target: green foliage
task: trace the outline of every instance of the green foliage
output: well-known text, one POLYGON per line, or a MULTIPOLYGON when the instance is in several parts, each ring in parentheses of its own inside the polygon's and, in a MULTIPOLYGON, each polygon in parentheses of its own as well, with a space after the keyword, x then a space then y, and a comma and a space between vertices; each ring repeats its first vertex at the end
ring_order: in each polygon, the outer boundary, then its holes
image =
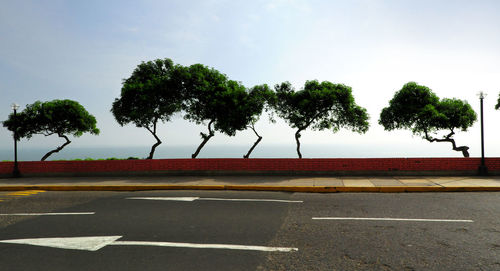
POLYGON ((295 91, 289 82, 285 82, 280 85, 275 86, 276 95, 271 104, 276 114, 283 119, 293 128, 297 128, 296 136, 298 156, 301 157, 299 148, 300 144, 299 140, 301 131, 310 128, 313 130, 319 130, 330 129, 335 132, 342 128, 346 128, 359 133, 365 133, 368 129, 369 125, 368 121, 369 117, 365 109, 355 104, 350 87, 340 84, 336 84, 326 81, 320 82, 314 80, 312 81, 307 81, 303 89, 295 91))
POLYGON ((185 114, 185 119, 195 122, 196 124, 200 124, 212 121, 215 130, 230 136, 235 135, 236 131, 245 129, 247 125, 257 120, 264 107, 266 98, 272 93, 267 85, 260 85, 248 90, 238 81, 228 80, 227 76, 212 68, 207 67, 201 64, 194 64, 187 68, 184 73, 184 85, 186 93, 184 106, 185 114))
POLYGON ((255 124, 259 119, 268 101, 273 94, 267 85, 258 85, 248 90, 244 88, 241 84, 234 81, 228 81, 229 87, 223 96, 225 98, 221 100, 224 111, 218 114, 217 123, 224 123, 224 130, 219 128, 218 130, 230 135, 234 135, 236 131, 243 130, 255 124), (232 84, 237 84, 239 87, 231 87, 232 84))
POLYGON ((158 59, 154 61, 144 62, 138 65, 130 77, 124 80, 120 97, 114 100, 111 111, 118 123, 122 126, 131 123, 146 129, 154 136, 157 141, 152 147, 148 158, 152 159, 156 147, 162 143, 156 133, 158 121, 166 122, 170 120, 173 115, 181 110, 183 99, 182 75, 183 67, 175 64, 169 59, 162 60, 158 59))
POLYGON ((267 112, 271 112, 272 108, 271 109, 271 104, 275 103, 276 99, 275 91, 274 93, 266 83, 262 85, 257 85, 248 90, 248 94, 249 98, 247 103, 248 111, 247 109, 248 114, 252 116, 252 121, 251 119, 250 125, 254 125, 260 118, 264 110, 267 112))
POLYGON ((185 114, 184 118, 199 124, 209 121, 213 124, 215 130, 231 136, 238 130, 244 129, 246 121, 238 118, 233 111, 243 104, 243 100, 246 94, 246 89, 241 83, 230 80, 225 75, 214 69, 205 66, 201 64, 195 64, 185 69, 184 78, 184 84, 186 93, 184 106, 185 114))
POLYGON ((14 114, 9 115, 8 120, 4 121, 3 125, 14 132, 16 139, 25 138, 29 139, 36 134, 41 134, 47 136, 55 134, 67 141, 64 144, 49 152, 42 157, 42 161, 46 159, 52 154, 58 152, 71 142, 66 134, 71 134, 76 137, 78 137, 87 132, 95 135, 99 134, 99 130, 96 126, 96 121, 95 117, 88 113, 82 105, 75 101, 69 100, 52 100, 54 101, 42 102, 38 101, 32 104, 27 105, 25 110, 19 113, 14 118, 14 114))
POLYGON ((16 131, 17 139, 24 138, 30 139, 34 134, 42 134, 46 136, 56 134, 62 136, 68 134, 78 137, 87 132, 95 135, 99 134, 99 130, 96 126, 96 121, 95 117, 88 113, 82 105, 75 101, 69 100, 52 100, 54 101, 42 102, 38 101, 32 104, 27 105, 25 109, 17 114, 14 119, 14 114, 10 114, 8 119, 2 123, 5 127, 11 131, 16 131))
POLYGON ((410 129, 417 134, 423 130, 423 128, 428 127, 426 115, 432 114, 435 109, 435 107, 439 102, 439 98, 427 87, 418 85, 414 82, 409 82, 399 91, 395 93, 394 97, 389 101, 390 106, 383 109, 381 113, 379 122, 386 130, 405 129, 410 129))
POLYGON ((204 133, 200 133, 203 140, 202 142, 192 157, 195 158, 201 149, 214 134, 215 130, 230 136, 234 136, 237 131, 243 130, 253 123, 257 121, 263 109, 266 96, 270 93, 269 89, 266 85, 256 86, 248 91, 241 83, 232 80, 228 80, 227 76, 212 68, 207 67, 201 64, 195 64, 184 69, 183 76, 184 89, 185 93, 184 108, 185 114, 184 118, 197 124, 208 123, 208 134, 204 133))
POLYGON ((457 128, 466 131, 477 119, 477 115, 469 104, 465 101, 457 99, 440 99, 427 87, 419 85, 414 82, 409 82, 403 86, 401 90, 395 93, 394 97, 389 101, 389 107, 384 108, 381 113, 379 122, 387 131, 398 129, 411 129, 415 135, 425 136, 425 133, 434 132, 438 130, 446 129, 452 131, 457 128))
POLYGON ((389 101, 389 106, 383 109, 380 115, 379 123, 388 131, 399 129, 410 129, 414 135, 417 135, 431 142, 451 142, 455 151, 462 151, 465 157, 469 157, 468 146, 456 147, 455 142, 451 137, 455 134, 455 129, 459 129, 465 132, 477 119, 477 115, 469 104, 465 101, 457 99, 440 99, 427 87, 419 85, 414 82, 409 82, 403 86, 403 88, 395 93, 394 97, 389 101), (449 134, 446 135, 441 139, 434 138, 429 135, 440 130, 449 130, 449 134))
POLYGON ((314 130, 319 130, 330 129, 335 132, 342 128, 347 128, 359 133, 363 133, 367 131, 369 126, 368 121, 369 117, 365 109, 355 104, 354 98, 351 93, 351 88, 341 84, 336 84, 326 81, 320 83, 316 80, 312 81, 307 81, 303 89, 295 92, 290 83, 286 82, 275 86, 276 96, 273 102, 272 106, 278 116, 284 119, 291 127, 303 130, 310 128, 314 130))
POLYGON ((182 98, 182 91, 179 70, 181 66, 173 64, 172 60, 168 59, 163 60, 159 59, 154 61, 144 62, 136 67, 131 76, 123 81, 120 98, 114 100, 111 111, 119 124, 123 126, 129 123, 134 123, 137 127, 152 128, 158 120, 164 121, 169 121, 173 114, 181 110, 182 98))
POLYGON ((456 128, 466 132, 468 128, 472 126, 477 119, 477 115, 470 105, 465 101, 457 99, 451 99, 445 98, 441 100, 436 109, 438 113, 436 120, 437 123, 435 125, 437 129, 443 129, 452 130, 456 128))

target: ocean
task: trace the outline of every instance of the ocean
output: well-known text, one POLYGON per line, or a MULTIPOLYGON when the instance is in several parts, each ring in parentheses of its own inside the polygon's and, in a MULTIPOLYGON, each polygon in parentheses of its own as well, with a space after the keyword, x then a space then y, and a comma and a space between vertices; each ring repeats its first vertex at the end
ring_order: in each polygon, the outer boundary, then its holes
MULTIPOLYGON (((325 145, 303 144, 301 147, 303 158, 369 158, 392 157, 461 157, 460 153, 453 151, 446 145, 428 144, 424 150, 422 147, 415 148, 411 146, 397 146, 346 144, 331 144, 325 145)), ((151 146, 109 147, 110 146, 94 147, 81 147, 69 145, 58 153, 53 154, 48 160, 97 159, 117 158, 124 159, 131 157, 144 158, 148 156, 151 146)), ((251 145, 213 145, 207 144, 201 151, 197 158, 242 158, 247 152, 251 145)), ((286 145, 260 144, 255 149, 249 158, 297 158, 296 145, 286 145)), ((154 157, 155 159, 176 158, 191 158, 191 154, 195 152, 197 146, 193 145, 178 146, 162 144, 156 150, 154 157)), ((45 148, 23 148, 22 145, 18 148, 18 161, 38 161, 47 152, 51 150, 52 146, 45 148)), ((14 161, 14 153, 13 149, 0 149, 0 161, 14 161)))

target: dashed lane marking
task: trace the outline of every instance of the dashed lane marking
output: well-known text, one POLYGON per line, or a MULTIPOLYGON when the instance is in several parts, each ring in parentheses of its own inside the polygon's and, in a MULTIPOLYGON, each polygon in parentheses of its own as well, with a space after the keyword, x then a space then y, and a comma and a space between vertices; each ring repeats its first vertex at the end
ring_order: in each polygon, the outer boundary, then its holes
POLYGON ((94 212, 69 212, 65 213, 18 213, 4 214, 0 214, 0 216, 48 216, 67 215, 93 215, 96 213, 94 212))

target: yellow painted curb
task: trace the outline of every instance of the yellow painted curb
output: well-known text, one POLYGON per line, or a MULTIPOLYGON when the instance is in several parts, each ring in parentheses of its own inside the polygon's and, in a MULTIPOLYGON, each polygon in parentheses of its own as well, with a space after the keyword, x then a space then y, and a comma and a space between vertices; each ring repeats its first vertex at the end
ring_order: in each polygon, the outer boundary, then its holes
POLYGON ((23 185, 19 186, 0 186, 0 191, 16 191, 33 190, 56 191, 133 191, 156 190, 230 190, 253 191, 272 191, 295 192, 326 193, 349 192, 372 192, 393 193, 416 192, 475 192, 500 191, 500 187, 481 187, 477 186, 465 187, 420 186, 364 187, 325 186, 270 186, 248 185, 23 185))

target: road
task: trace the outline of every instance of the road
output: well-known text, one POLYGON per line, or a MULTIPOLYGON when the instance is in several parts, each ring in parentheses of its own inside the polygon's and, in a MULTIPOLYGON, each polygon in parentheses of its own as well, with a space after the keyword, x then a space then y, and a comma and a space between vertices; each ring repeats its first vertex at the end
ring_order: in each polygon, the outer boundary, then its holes
POLYGON ((270 192, 194 191, 93 192, 52 192, 34 191, 18 193, 0 192, 0 270, 500 270, 500 193, 354 193, 320 194, 270 192))

